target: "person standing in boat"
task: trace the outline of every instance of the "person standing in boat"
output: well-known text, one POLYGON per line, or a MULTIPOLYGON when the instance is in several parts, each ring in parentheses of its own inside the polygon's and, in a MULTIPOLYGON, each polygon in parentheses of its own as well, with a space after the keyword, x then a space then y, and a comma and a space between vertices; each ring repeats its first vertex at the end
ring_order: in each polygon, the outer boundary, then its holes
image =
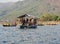
POLYGON ((31 18, 30 21, 29 25, 32 26, 32 25, 36 25, 37 24, 37 20, 33 18, 31 18))
POLYGON ((28 20, 28 18, 23 18, 22 23, 22 25, 27 26, 28 20))
POLYGON ((37 25, 37 19, 34 19, 34 25, 37 25))
POLYGON ((34 20, 35 19, 31 18, 29 24, 29 26, 34 25, 34 20))

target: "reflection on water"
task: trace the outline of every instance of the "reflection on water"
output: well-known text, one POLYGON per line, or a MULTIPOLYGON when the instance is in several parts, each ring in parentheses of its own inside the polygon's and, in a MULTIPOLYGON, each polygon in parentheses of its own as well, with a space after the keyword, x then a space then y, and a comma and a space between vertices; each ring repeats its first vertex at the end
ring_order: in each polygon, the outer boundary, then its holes
POLYGON ((36 29, 27 29, 23 30, 25 29, 20 29, 16 27, 4 27, 0 26, 0 44, 60 44, 60 25, 56 25, 54 26, 41 26, 36 29))

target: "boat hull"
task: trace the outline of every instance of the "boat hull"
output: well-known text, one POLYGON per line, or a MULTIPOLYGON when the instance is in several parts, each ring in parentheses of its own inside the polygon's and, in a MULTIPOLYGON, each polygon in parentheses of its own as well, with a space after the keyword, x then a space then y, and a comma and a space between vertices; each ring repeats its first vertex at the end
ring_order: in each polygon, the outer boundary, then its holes
POLYGON ((22 25, 21 24, 20 29, 30 28, 28 29, 36 29, 37 27, 37 25, 31 26, 26 26, 22 25))
POLYGON ((3 25, 3 27, 15 27, 17 25, 3 25))

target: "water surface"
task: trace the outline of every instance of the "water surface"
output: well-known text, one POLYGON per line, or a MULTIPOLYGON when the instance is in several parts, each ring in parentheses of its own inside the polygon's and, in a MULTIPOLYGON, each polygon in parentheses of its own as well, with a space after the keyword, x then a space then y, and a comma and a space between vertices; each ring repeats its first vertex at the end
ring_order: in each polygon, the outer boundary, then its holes
POLYGON ((56 25, 54 26, 38 26, 38 28, 36 29, 19 29, 19 27, 6 27, 0 26, 0 44, 60 44, 60 25, 56 25))

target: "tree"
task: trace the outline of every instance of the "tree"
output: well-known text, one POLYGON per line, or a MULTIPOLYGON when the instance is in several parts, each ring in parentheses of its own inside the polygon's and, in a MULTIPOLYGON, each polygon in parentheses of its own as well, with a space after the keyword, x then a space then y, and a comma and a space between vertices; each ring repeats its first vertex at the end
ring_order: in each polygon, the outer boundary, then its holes
POLYGON ((50 21, 51 19, 51 15, 50 14, 46 14, 41 17, 44 21, 50 21))
POLYGON ((52 15, 52 21, 57 21, 58 16, 54 15, 52 15))
POLYGON ((58 16, 57 21, 60 21, 60 17, 59 18, 58 16))
POLYGON ((44 20, 42 21, 55 21, 60 20, 60 17, 56 16, 58 15, 50 14, 45 14, 40 18, 44 20))

